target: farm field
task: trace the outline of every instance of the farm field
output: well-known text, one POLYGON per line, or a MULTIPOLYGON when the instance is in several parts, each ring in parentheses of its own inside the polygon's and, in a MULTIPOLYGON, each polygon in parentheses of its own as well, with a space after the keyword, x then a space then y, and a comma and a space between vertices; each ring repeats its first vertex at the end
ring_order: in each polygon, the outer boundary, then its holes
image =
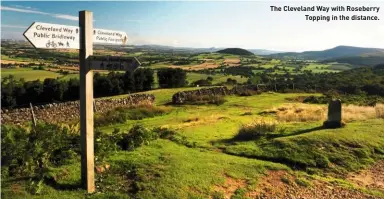
POLYGON ((34 70, 31 68, 20 68, 10 69, 2 68, 1 71, 1 78, 8 77, 9 75, 13 75, 16 79, 20 79, 23 78, 27 81, 31 81, 39 79, 39 80, 43 80, 46 78, 55 78, 63 76, 58 73, 42 70, 34 70))
MULTIPOLYGON (((287 99, 314 94, 289 94, 267 93, 247 97, 227 96, 224 103, 220 105, 185 105, 177 106, 167 105, 175 92, 188 89, 161 89, 145 92, 156 95, 156 107, 168 111, 164 114, 140 120, 127 120, 123 123, 101 126, 97 129, 104 134, 113 135, 118 128, 120 132, 125 132, 138 124, 149 129, 158 127, 172 130, 176 133, 173 138, 161 138, 150 142, 132 151, 121 151, 111 152, 102 163, 110 165, 111 169, 96 176, 99 193, 88 195, 87 198, 207 198, 211 197, 224 198, 253 198, 260 195, 281 194, 281 190, 294 186, 304 194, 315 188, 332 184, 335 190, 345 193, 365 197, 372 195, 377 198, 384 197, 384 191, 378 187, 381 180, 371 186, 361 185, 360 181, 350 176, 359 176, 359 173, 352 174, 364 168, 369 168, 384 155, 384 132, 382 128, 384 120, 377 119, 373 107, 360 108, 358 112, 348 112, 351 108, 346 107, 347 125, 340 129, 321 129, 326 109, 326 105, 312 105, 293 102, 287 99), (276 121, 277 128, 271 134, 251 139, 241 139, 237 136, 241 127, 261 119, 276 121), (275 186, 269 187, 265 183, 270 182, 269 178, 276 175, 275 186), (313 112, 320 112, 319 116, 313 117, 313 112)), ((40 194, 32 195, 25 191, 29 181, 12 179, 2 181, 2 196, 16 198, 83 198, 85 193, 78 189, 80 178, 80 168, 79 159, 74 159, 65 165, 51 168, 51 175, 57 176, 55 186, 44 184, 40 194)), ((318 192, 319 196, 326 197, 325 193, 318 192)), ((125 94, 114 98, 125 97, 125 94)))
POLYGON ((234 76, 235 75, 227 75, 219 74, 211 75, 188 72, 187 75, 187 81, 190 83, 201 79, 205 79, 208 77, 212 77, 213 79, 212 84, 215 84, 222 83, 226 82, 228 78, 234 79, 239 83, 243 83, 247 81, 247 79, 246 77, 242 77, 238 75, 234 76))

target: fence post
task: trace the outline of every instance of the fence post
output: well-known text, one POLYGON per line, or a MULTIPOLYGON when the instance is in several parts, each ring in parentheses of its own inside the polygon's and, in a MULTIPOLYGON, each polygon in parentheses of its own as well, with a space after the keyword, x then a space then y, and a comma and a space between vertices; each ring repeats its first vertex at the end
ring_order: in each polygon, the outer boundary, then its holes
POLYGON ((30 109, 32 117, 32 122, 34 126, 35 128, 36 126, 36 120, 35 115, 33 109, 32 103, 30 103, 30 109))

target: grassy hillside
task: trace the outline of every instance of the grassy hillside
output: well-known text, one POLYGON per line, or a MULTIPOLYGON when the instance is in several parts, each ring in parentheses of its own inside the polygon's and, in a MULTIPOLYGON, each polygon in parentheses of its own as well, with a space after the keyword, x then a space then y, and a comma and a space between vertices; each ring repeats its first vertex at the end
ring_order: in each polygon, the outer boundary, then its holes
MULTIPOLYGON (((318 105, 307 105, 300 108, 309 115, 303 115, 296 111, 290 113, 310 120, 281 121, 281 117, 273 115, 263 115, 270 110, 282 110, 281 106, 295 107, 287 99, 306 94, 264 94, 247 97, 229 96, 223 105, 203 105, 167 106, 171 111, 166 114, 140 120, 128 120, 123 123, 99 128, 104 134, 111 134, 117 127, 122 132, 131 129, 132 125, 140 124, 148 128, 161 127, 171 129, 177 134, 172 138, 157 139, 132 151, 112 151, 103 162, 112 168, 96 176, 96 184, 100 193, 88 195, 87 198, 206 198, 229 194, 234 197, 238 194, 251 193, 257 189, 259 179, 269 170, 284 170, 290 172, 299 179, 310 174, 309 183, 318 178, 333 181, 335 186, 339 183, 353 183, 341 176, 347 172, 356 170, 370 164, 384 154, 384 137, 382 128, 384 120, 371 117, 349 119, 346 128, 329 130, 320 128, 322 117, 312 118, 309 111, 317 110, 318 105), (277 128, 270 133, 248 140, 238 140, 237 136, 242 126, 263 118, 277 120, 277 128), (226 188, 228 181, 242 182, 233 188, 226 188)), ((85 192, 78 189, 80 178, 80 161, 78 157, 63 165, 50 168, 50 175, 55 176, 56 186, 43 183, 40 187, 40 193, 34 196, 28 191, 29 181, 23 178, 15 179, 2 178, 2 196, 16 198, 84 198, 85 192)), ((167 89, 148 92, 156 94, 157 107, 162 107, 178 89, 167 89)), ((380 196, 381 193, 367 188, 366 192, 380 196)))
POLYGON ((321 51, 306 51, 299 53, 290 52, 286 53, 279 53, 270 55, 271 57, 282 58, 287 58, 294 59, 292 58, 301 59, 318 60, 335 59, 333 58, 347 57, 360 56, 368 54, 371 55, 380 56, 384 56, 384 49, 372 48, 364 48, 348 46, 338 46, 334 48, 321 51))
POLYGON ((334 62, 345 63, 349 64, 354 67, 359 66, 368 66, 372 67, 376 65, 384 63, 384 54, 383 56, 379 56, 364 55, 360 56, 355 56, 343 57, 326 60, 324 61, 327 62, 334 62))

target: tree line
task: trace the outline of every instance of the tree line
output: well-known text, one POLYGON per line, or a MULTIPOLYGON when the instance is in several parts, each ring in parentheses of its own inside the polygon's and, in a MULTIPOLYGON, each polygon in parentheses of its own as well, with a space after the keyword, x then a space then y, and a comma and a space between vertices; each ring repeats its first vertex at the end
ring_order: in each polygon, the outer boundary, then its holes
MULTIPOLYGON (((250 79, 244 84, 258 85, 262 85, 268 90, 272 90, 278 92, 320 92, 325 93, 331 91, 341 94, 372 96, 374 95, 384 97, 384 65, 380 64, 373 68, 367 67, 353 69, 337 73, 325 73, 317 74, 309 72, 305 72, 302 74, 272 74, 267 72, 255 74, 251 74, 250 68, 244 67, 231 67, 231 69, 225 71, 227 73, 246 76, 250 79)), ((31 102, 37 104, 65 101, 79 100, 79 79, 71 79, 67 81, 49 78, 42 81, 37 80, 25 82, 23 79, 17 80, 11 76, 2 79, 1 102, 3 107, 26 106, 31 102)), ((96 72, 94 76, 94 97, 110 96, 135 92, 145 91, 153 89, 154 77, 154 71, 147 68, 141 68, 132 73, 130 72, 122 73, 112 72, 107 75, 102 75, 96 72)), ((175 69, 171 68, 164 68, 157 71, 158 82, 160 88, 170 88, 185 87, 189 85, 186 79, 186 71, 179 68, 175 69)), ((212 85, 213 77, 192 82, 191 86, 202 85, 212 85)), ((239 84, 234 80, 228 79, 226 84, 239 84)), ((224 73, 224 71, 217 71, 219 72, 224 73)))
MULTIPOLYGON (((1 99, 2 107, 26 106, 30 103, 37 104, 78 100, 79 98, 79 79, 73 78, 67 81, 53 78, 48 78, 43 81, 38 80, 32 81, 24 81, 24 79, 16 79, 12 76, 9 76, 2 79, 1 92, 1 99)), ((154 80, 153 71, 149 69, 144 68, 135 70, 133 73, 129 72, 121 73, 115 72, 111 72, 107 75, 102 75, 99 73, 94 73, 94 97, 103 97, 142 91, 151 90, 153 87, 154 80)))

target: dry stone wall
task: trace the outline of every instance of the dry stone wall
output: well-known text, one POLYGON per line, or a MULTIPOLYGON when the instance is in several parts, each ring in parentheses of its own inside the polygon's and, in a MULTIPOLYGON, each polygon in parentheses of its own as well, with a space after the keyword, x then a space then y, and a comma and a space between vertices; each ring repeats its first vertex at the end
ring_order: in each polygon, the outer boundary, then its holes
POLYGON ((218 87, 204 88, 196 90, 184 91, 179 92, 175 93, 172 97, 172 103, 175 104, 182 104, 186 102, 186 101, 193 100, 195 95, 196 96, 207 96, 222 95, 224 96, 229 95, 233 95, 235 94, 240 95, 248 91, 257 91, 259 90, 256 85, 246 85, 242 86, 236 86, 231 89, 228 89, 228 88, 224 86, 218 87))
MULTIPOLYGON (((52 123, 70 122, 79 120, 79 101, 70 101, 72 102, 55 103, 43 105, 33 106, 35 116, 38 121, 44 121, 52 123)), ((118 107, 127 107, 142 104, 153 104, 155 99, 154 95, 148 94, 131 94, 124 98, 110 99, 95 99, 95 112, 99 113, 103 113, 118 107)), ((1 109, 1 120, 2 124, 20 124, 32 121, 31 120, 32 116, 30 108, 20 108, 16 109, 1 109)))

